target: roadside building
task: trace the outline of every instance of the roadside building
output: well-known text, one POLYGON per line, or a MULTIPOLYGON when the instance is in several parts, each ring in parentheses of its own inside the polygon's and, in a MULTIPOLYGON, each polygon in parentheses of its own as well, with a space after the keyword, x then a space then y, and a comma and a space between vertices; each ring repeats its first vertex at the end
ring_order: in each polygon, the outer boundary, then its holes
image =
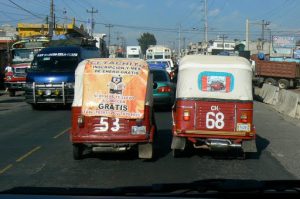
MULTIPOLYGON (((49 29, 49 24, 35 24, 23 23, 19 23, 16 28, 20 37, 27 37, 40 36, 44 36, 48 35, 49 29)), ((89 37, 89 35, 82 24, 78 27, 75 23, 75 19, 73 18, 72 22, 69 24, 55 24, 54 31, 55 35, 60 35, 67 34, 72 36, 73 37, 89 37)))

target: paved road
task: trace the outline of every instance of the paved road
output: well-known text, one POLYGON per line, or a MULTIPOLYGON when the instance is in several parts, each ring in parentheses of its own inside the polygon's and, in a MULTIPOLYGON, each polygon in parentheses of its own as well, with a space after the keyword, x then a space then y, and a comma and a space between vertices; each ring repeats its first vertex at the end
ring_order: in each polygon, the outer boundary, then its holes
MULTIPOLYGON (((230 179, 256 179, 260 180, 283 179, 294 179, 299 178, 300 174, 288 160, 283 160, 276 156, 276 152, 280 147, 271 143, 278 143, 280 139, 284 139, 283 129, 296 136, 299 131, 300 127, 289 121, 283 119, 274 111, 266 105, 256 102, 255 107, 256 117, 255 121, 259 135, 257 141, 259 153, 246 160, 238 160, 205 152, 193 151, 185 157, 176 159, 172 157, 170 149, 171 135, 171 112, 156 112, 156 118, 159 130, 158 143, 159 149, 157 157, 152 161, 144 161, 136 158, 136 153, 132 152, 117 154, 90 154, 80 161, 72 160, 72 149, 68 135, 71 114, 69 110, 52 110, 34 111, 22 101, 22 96, 11 99, 15 105, 7 109, 3 108, 10 100, 3 100, 5 96, 0 96, 0 149, 1 153, 0 158, 0 191, 16 187, 81 187, 102 188, 133 185, 149 185, 154 183, 187 182, 203 179, 225 178, 230 179)), ((282 150, 283 155, 291 151, 282 150)), ((296 149, 298 146, 290 146, 296 149)))

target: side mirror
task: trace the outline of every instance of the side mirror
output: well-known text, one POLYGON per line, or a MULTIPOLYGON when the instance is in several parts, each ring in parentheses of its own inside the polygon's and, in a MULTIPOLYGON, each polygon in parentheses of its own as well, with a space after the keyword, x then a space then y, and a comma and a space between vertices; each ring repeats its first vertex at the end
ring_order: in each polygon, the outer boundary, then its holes
POLYGON ((159 86, 158 85, 155 81, 153 84, 153 89, 155 89, 159 86))

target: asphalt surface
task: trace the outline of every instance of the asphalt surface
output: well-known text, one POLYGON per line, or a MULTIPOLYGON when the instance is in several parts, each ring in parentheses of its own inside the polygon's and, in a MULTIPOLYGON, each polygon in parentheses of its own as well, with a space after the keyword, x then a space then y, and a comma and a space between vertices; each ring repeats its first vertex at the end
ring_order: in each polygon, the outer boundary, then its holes
POLYGON ((225 154, 214 154, 204 151, 192 150, 184 157, 173 159, 170 148, 171 140, 171 115, 169 111, 159 111, 155 114, 158 127, 158 140, 156 144, 156 158, 150 162, 138 159, 135 151, 123 153, 93 154, 86 154, 84 160, 76 161, 72 159, 72 147, 69 139, 68 130, 70 126, 71 112, 67 109, 51 109, 39 111, 33 111, 30 106, 23 102, 22 95, 11 98, 2 94, 0 98, 0 152, 0 191, 20 187, 57 187, 108 188, 135 185, 148 185, 160 183, 189 182, 197 180, 222 178, 229 179, 252 179, 263 180, 300 179, 300 171, 296 163, 300 161, 299 148, 300 128, 295 122, 285 118, 268 106, 259 102, 255 102, 255 122, 258 134, 257 143, 259 152, 245 160, 239 160, 225 154))

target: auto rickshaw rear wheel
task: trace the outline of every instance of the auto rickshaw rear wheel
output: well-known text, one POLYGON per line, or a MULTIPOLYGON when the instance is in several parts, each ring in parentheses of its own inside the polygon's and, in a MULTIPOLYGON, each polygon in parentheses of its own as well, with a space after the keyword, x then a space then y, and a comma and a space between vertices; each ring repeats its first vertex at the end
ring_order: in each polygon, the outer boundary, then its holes
POLYGON ((78 160, 82 159, 84 148, 85 147, 81 144, 73 144, 73 158, 74 160, 78 160))

